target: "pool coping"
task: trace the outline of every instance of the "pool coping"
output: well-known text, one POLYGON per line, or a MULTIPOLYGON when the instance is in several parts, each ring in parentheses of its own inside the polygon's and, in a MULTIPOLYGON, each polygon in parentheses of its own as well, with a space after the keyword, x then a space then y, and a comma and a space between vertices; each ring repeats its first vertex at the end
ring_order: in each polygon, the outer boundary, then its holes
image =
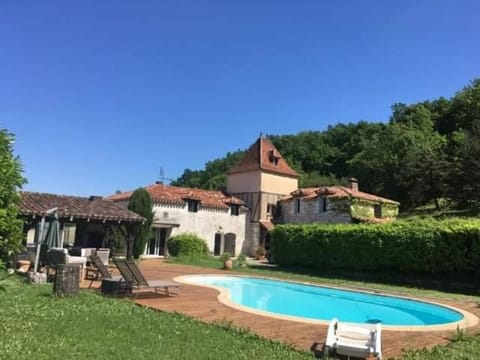
MULTIPOLYGON (((204 273, 206 274, 184 275, 176 277, 172 280, 185 284, 214 289, 219 292, 217 300, 223 304, 234 309, 257 315, 283 320, 322 325, 328 326, 331 320, 317 320, 288 315, 281 315, 261 310, 254 309, 234 302, 230 299, 230 291, 212 285, 189 282, 187 278, 204 276, 227 277, 239 277, 263 279, 271 280, 303 285, 308 285, 317 287, 351 291, 373 295, 381 295, 398 298, 406 300, 412 300, 444 307, 462 314, 464 319, 451 323, 432 325, 386 325, 382 324, 382 328, 386 330, 419 332, 440 331, 462 329, 473 327, 479 323, 479 318, 473 314, 465 310, 446 304, 415 296, 409 296, 401 294, 384 291, 361 289, 345 286, 326 285, 315 283, 280 279, 272 277, 266 277, 251 275, 245 275, 233 274, 223 275, 212 273, 204 273)), ((361 324, 367 326, 369 324, 361 324)), ((376 325, 372 324, 372 327, 376 325)))

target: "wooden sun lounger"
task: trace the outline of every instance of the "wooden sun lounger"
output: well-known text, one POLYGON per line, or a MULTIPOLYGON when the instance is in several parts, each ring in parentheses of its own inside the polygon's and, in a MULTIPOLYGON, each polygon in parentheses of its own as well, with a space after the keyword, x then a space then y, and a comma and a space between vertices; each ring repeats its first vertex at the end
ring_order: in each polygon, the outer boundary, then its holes
POLYGON ((134 288, 152 288, 158 294, 160 290, 166 295, 170 295, 172 294, 178 296, 179 292, 180 284, 171 281, 163 280, 146 280, 142 273, 133 260, 128 260, 121 259, 117 260, 114 260, 120 272, 126 281, 134 288))

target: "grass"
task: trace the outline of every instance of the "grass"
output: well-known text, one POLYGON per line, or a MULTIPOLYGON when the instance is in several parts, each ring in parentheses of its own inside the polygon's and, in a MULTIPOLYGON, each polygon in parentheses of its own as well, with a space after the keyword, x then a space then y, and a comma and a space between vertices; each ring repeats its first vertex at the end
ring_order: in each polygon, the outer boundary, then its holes
POLYGON ((312 359, 312 354, 295 350, 285 344, 264 339, 247 330, 236 328, 227 323, 219 325, 205 324, 182 315, 156 311, 134 305, 131 301, 108 298, 86 291, 81 292, 78 296, 63 298, 52 295, 52 285, 29 285, 16 275, 2 281, 5 291, 0 291, 0 359, 82 359, 86 358, 103 359, 247 359, 312 359))
MULTIPOLYGON (((461 301, 470 301, 479 302, 479 297, 457 293, 451 293, 414 287, 399 286, 381 282, 366 281, 354 280, 343 277, 338 274, 321 274, 313 272, 311 269, 274 267, 254 266, 250 265, 245 267, 235 267, 234 270, 243 273, 253 275, 271 277, 288 280, 298 281, 337 286, 341 286, 376 291, 383 291, 405 295, 427 297, 438 299, 461 301)), ((222 262, 217 258, 209 256, 203 258, 183 257, 173 258, 169 261, 175 263, 205 267, 218 269, 222 269, 222 262)))
MULTIPOLYGON (((86 291, 81 292, 78 296, 63 298, 52 295, 52 285, 29 285, 19 276, 12 276, 1 280, 5 291, 0 291, 0 359, 81 359, 89 357, 97 359, 119 359, 123 358, 144 359, 313 359, 312 354, 298 351, 284 344, 262 338, 247 330, 235 327, 227 322, 216 324, 205 324, 183 315, 160 312, 137 306, 128 300, 108 298, 86 291)), ((459 330, 452 338, 452 342, 446 346, 437 346, 430 350, 408 351, 402 359, 409 360, 466 359, 478 359, 480 352, 480 335, 468 336, 459 330)), ((203 264, 220 268, 218 259, 203 259, 203 264)), ((247 269, 241 271, 258 273, 258 269, 247 269)))

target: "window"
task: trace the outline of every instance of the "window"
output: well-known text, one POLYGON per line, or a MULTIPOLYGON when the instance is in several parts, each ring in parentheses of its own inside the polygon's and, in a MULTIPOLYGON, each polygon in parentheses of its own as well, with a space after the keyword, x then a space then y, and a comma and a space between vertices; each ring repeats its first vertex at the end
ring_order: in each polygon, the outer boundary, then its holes
POLYGON ((191 212, 198 212, 199 206, 200 201, 199 200, 195 200, 189 199, 187 200, 188 206, 188 211, 191 212))
POLYGON ((322 213, 327 211, 327 198, 325 197, 320 197, 319 200, 319 212, 322 213))
POLYGON ((273 165, 278 165, 279 160, 280 158, 276 151, 275 150, 271 150, 269 153, 269 159, 270 163, 275 164, 273 165))
POLYGON ((239 212, 240 206, 236 204, 231 204, 230 207, 230 214, 233 216, 239 216, 239 212))
POLYGON ((297 198, 295 199, 294 200, 294 213, 300 213, 301 209, 301 199, 297 198))
POLYGON ((381 218, 382 216, 382 209, 381 204, 376 204, 374 207, 374 214, 375 218, 381 218))
POLYGON ((267 204, 267 215, 271 216, 272 218, 275 215, 276 211, 276 205, 274 204, 267 204))
POLYGON ((68 224, 64 224, 63 231, 63 244, 64 246, 73 247, 75 243, 75 238, 76 226, 75 224, 67 223, 68 224))

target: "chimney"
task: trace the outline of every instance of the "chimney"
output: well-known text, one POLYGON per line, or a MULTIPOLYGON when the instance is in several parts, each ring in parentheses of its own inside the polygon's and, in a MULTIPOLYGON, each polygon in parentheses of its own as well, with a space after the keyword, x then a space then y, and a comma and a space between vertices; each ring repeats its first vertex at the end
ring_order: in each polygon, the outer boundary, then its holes
POLYGON ((360 190, 358 188, 358 181, 357 179, 352 177, 352 178, 349 179, 350 187, 353 190, 351 191, 356 191, 360 190))

